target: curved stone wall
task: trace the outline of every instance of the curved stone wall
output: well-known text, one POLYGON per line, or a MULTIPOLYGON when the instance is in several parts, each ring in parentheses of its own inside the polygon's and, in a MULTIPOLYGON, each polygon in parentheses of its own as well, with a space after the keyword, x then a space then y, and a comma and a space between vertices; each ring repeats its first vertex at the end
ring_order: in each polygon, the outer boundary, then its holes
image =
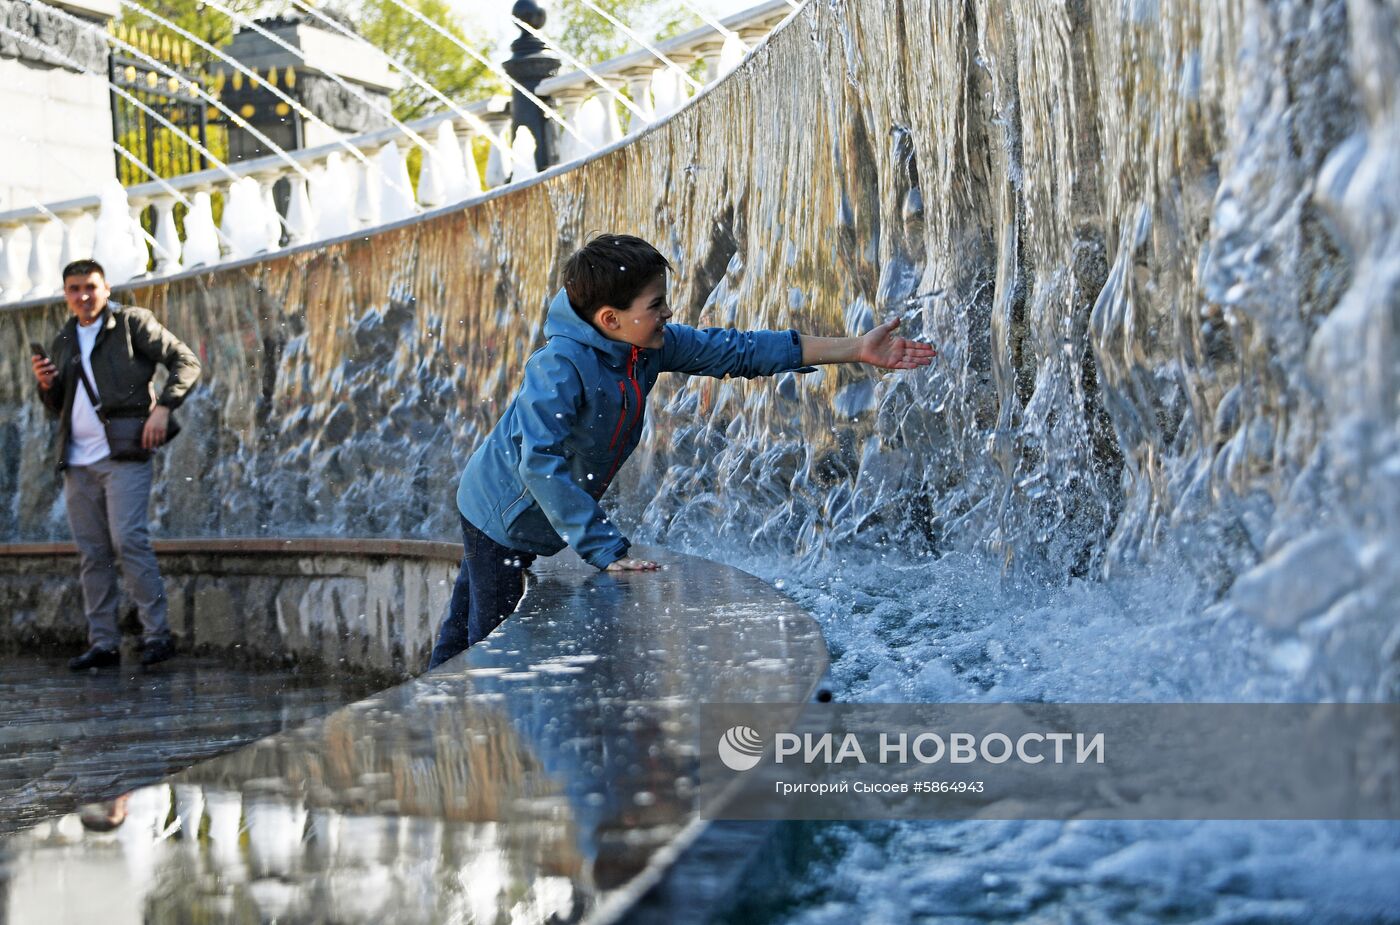
MULTIPOLYGON (((620 486, 622 518, 661 540, 695 529, 815 552, 860 533, 922 548, 980 544, 1053 575, 1090 574, 1178 539, 1205 578, 1285 629, 1357 587, 1393 598, 1395 544, 1397 517, 1395 359, 1398 29, 1393 5, 1340 2, 1026 3, 809 3, 732 78, 643 138, 560 175, 400 227, 210 273, 195 273, 132 290, 205 357, 208 379, 182 412, 189 431, 163 456, 159 527, 165 535, 335 533, 453 539, 452 485, 474 441, 493 422, 538 334, 563 258, 593 230, 627 230, 653 239, 678 267, 671 294, 679 321, 843 333, 895 314, 942 351, 931 371, 884 376, 849 367, 769 382, 670 381, 653 401, 649 439, 620 486), (1302 604, 1279 613, 1270 601, 1294 601, 1286 575, 1321 549, 1337 560, 1302 604)), ((24 343, 62 320, 57 306, 10 311, 0 336, 0 537, 47 539, 64 533, 24 343)))
MULTIPOLYGON (((426 663, 439 622, 446 611, 461 554, 460 545, 417 541, 351 540, 214 540, 157 541, 156 545, 169 600, 171 626, 184 650, 215 651, 227 657, 269 663, 310 663, 347 672, 400 680, 419 672, 426 663)), ((77 580, 77 555, 71 544, 0 544, 0 649, 62 644, 79 650, 88 637, 77 580)), ((135 623, 134 605, 123 608, 129 622, 135 623)))

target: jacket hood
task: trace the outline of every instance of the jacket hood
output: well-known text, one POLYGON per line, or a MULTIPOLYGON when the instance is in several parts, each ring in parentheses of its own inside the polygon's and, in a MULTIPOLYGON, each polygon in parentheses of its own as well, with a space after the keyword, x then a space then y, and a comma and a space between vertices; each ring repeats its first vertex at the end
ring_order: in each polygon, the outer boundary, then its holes
POLYGON ((632 346, 626 342, 610 340, 597 331, 594 327, 582 319, 572 306, 565 290, 561 289, 556 295, 549 306, 544 328, 546 338, 564 337, 597 350, 612 365, 619 366, 625 363, 631 354, 632 346))

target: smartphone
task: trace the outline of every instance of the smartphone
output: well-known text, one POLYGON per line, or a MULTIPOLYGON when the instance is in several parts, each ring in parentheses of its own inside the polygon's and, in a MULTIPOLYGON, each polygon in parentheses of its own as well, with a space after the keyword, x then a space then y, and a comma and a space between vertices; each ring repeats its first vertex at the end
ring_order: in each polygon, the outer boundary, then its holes
POLYGON ((32 355, 39 356, 44 359, 49 359, 49 355, 43 345, 37 342, 30 341, 29 347, 30 346, 32 355))

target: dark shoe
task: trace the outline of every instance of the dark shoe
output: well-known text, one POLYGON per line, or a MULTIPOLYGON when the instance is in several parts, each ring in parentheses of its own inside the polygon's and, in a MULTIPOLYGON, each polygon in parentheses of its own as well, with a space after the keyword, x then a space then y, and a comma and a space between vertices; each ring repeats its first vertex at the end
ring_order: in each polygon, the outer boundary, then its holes
POLYGON ((168 636, 145 640, 140 661, 142 666, 149 666, 172 658, 177 653, 173 642, 168 636))
POLYGON ((118 650, 96 646, 92 646, 88 651, 70 660, 67 667, 74 671, 81 671, 94 668, 113 667, 120 665, 120 654, 118 650))

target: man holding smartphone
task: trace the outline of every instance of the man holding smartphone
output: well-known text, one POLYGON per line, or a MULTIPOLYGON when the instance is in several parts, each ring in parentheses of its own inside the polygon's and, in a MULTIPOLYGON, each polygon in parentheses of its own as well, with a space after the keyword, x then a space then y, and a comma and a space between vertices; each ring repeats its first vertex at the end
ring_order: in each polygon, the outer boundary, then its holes
POLYGON ((45 408, 59 419, 59 467, 63 474, 67 515, 80 558, 80 576, 89 634, 89 649, 68 663, 73 671, 119 665, 117 566, 121 569, 129 593, 139 609, 143 627, 143 666, 166 660, 174 654, 163 583, 149 537, 148 514, 153 465, 149 453, 167 440, 171 412, 183 401, 202 370, 194 353, 158 322, 149 310, 112 303, 103 268, 94 260, 78 260, 63 268, 64 297, 72 316, 45 352, 40 344, 31 344, 33 368, 45 408), (111 421, 143 418, 138 447, 114 449, 109 439, 116 440, 111 421), (156 366, 164 365, 170 374, 157 400, 151 386, 156 366))

